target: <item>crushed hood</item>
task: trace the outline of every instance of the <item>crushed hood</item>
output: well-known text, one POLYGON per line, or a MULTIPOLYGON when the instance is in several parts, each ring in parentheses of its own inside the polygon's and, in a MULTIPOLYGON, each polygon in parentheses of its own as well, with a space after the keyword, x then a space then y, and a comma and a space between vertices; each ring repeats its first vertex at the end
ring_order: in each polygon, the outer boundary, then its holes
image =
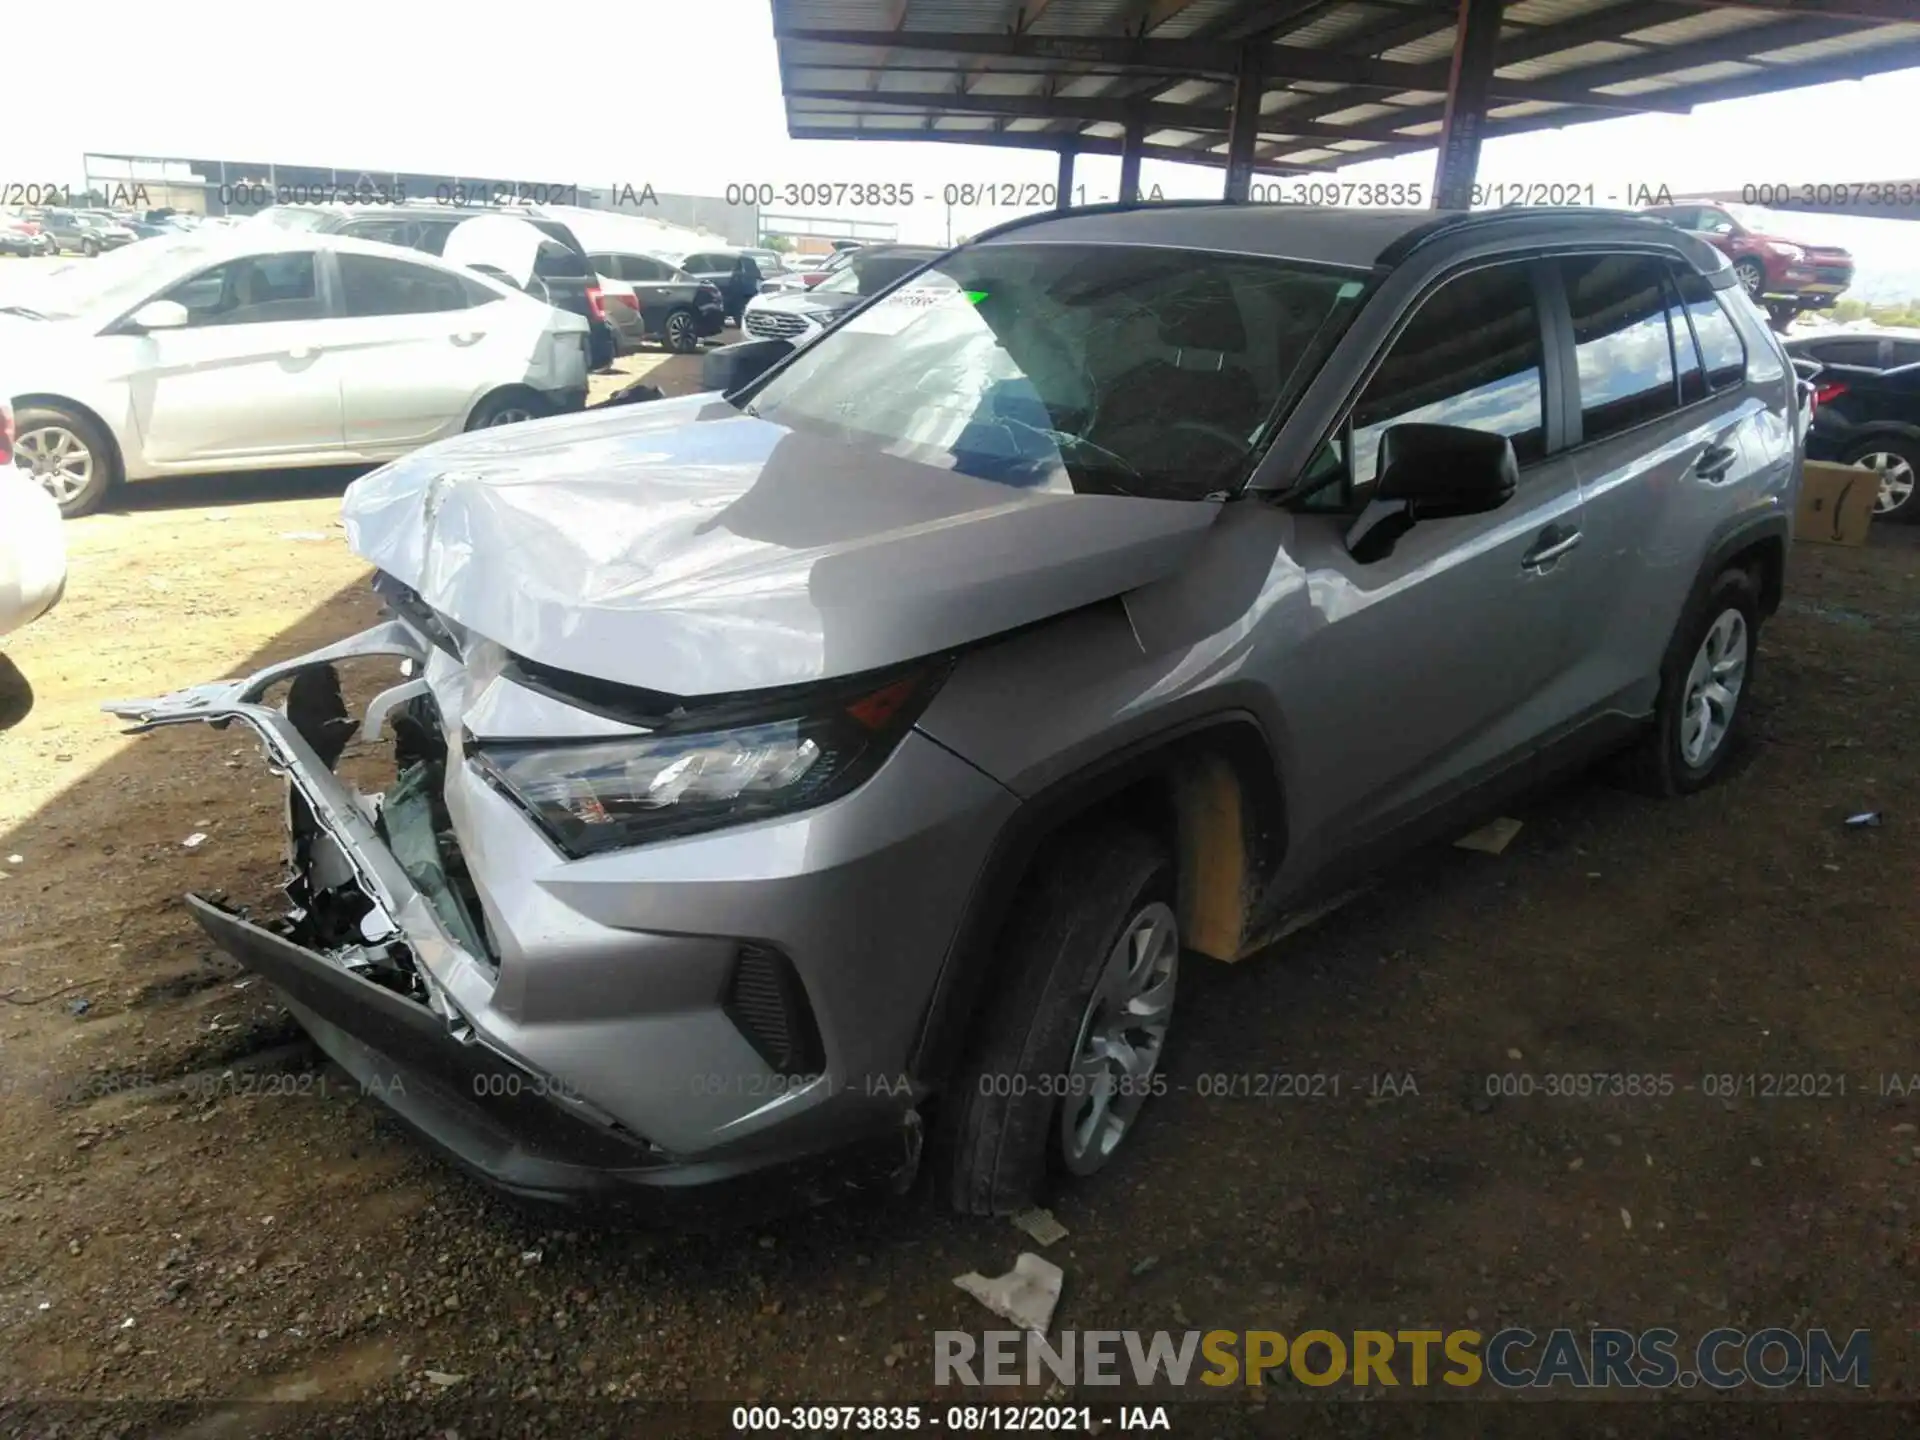
POLYGON ((519 655, 562 670, 682 696, 701 696, 833 678, 935 653, 1121 593, 1166 575, 1190 554, 1217 514, 1217 502, 1154 500, 1013 487, 808 435, 743 414, 708 394, 491 429, 432 445, 353 483, 342 507, 349 542, 360 556, 415 589, 433 609, 519 655))

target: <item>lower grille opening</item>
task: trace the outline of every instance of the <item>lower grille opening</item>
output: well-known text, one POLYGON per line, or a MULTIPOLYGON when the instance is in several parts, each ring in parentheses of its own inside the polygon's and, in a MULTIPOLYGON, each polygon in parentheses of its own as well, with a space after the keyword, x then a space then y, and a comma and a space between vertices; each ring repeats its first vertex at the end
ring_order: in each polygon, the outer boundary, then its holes
POLYGON ((818 1074, 823 1062, 818 1029, 797 972, 790 959, 774 948, 751 943, 740 944, 723 1003, 723 1011, 773 1070, 789 1076, 818 1074))

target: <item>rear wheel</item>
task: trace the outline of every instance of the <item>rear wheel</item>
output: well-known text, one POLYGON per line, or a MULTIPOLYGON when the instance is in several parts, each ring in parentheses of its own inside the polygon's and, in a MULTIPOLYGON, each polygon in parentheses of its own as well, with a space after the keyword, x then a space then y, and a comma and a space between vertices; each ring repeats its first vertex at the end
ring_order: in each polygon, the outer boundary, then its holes
POLYGON ((952 1204, 964 1214, 1011 1214, 1033 1203, 1051 1171, 1085 1177, 1105 1167, 1131 1132, 1148 1096, 1165 1090, 1157 1073, 1173 1011, 1180 954, 1173 867, 1164 847, 1140 830, 1120 827, 1065 836, 1039 861, 999 941, 1002 984, 955 1088, 945 1122, 952 1204))
POLYGON ((666 348, 675 353, 692 353, 700 347, 696 316, 691 309, 676 309, 669 314, 662 323, 661 336, 666 348))
POLYGON ((1739 744, 1754 674, 1760 623, 1757 588, 1753 576, 1741 569, 1730 569, 1717 576, 1702 603, 1682 622, 1663 665, 1654 725, 1628 759, 1628 778, 1644 791, 1663 797, 1690 794, 1710 784, 1739 744))
POLYGON ((1916 476, 1920 469, 1920 444, 1898 437, 1888 438, 1876 437, 1863 442, 1848 452, 1846 463, 1861 465, 1876 472, 1880 481, 1874 508, 1875 518, 1905 523, 1920 523, 1920 500, 1917 496, 1916 476))
POLYGON ((16 415, 15 463, 30 474, 58 503, 64 517, 75 518, 96 511, 120 479, 119 459, 109 438, 88 416, 61 407, 32 405, 21 408, 16 415))
POLYGON ((471 431, 514 424, 540 417, 547 411, 530 392, 519 390, 505 390, 489 395, 475 409, 465 428, 471 431))

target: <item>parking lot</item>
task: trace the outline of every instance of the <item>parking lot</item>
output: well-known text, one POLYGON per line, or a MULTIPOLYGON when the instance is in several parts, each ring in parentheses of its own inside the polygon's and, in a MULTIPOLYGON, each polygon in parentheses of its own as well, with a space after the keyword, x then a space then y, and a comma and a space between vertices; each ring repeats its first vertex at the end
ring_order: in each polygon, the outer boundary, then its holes
MULTIPOLYGON (((1576 1325, 1598 1315, 1699 1331, 1721 1323, 1873 1327, 1875 1392, 1912 1394, 1913 1166, 1920 1150, 1914 987, 1920 699, 1919 531, 1882 525, 1866 549, 1796 545, 1784 608, 1762 642, 1754 745, 1738 775, 1696 798, 1663 806, 1586 778, 1528 805, 1519 837, 1499 857, 1443 848, 1396 868, 1369 894, 1268 954, 1233 967, 1198 961, 1168 1057, 1172 1091, 1152 1104, 1130 1156, 1061 1200, 1062 1327, 1576 1325), (1496 1097, 1487 1077, 1601 1071, 1673 1076, 1668 1098, 1496 1097), (1223 1072, 1340 1076, 1337 1097, 1215 1096, 1206 1077, 1223 1072), (1811 1098, 1764 1098, 1766 1075, 1838 1076, 1811 1098), (1751 1098, 1718 1099, 1719 1076, 1762 1077, 1751 1098), (1883 824, 1848 829, 1846 816, 1877 809, 1883 824)), ((73 525, 70 593, 0 659, 0 1040, 12 1089, 0 1114, 0 1372, 11 1397, 395 1398, 832 1396, 930 1398, 930 1334, 984 1318, 951 1277, 1003 1271, 1030 1241, 1005 1222, 956 1220, 935 1197, 863 1198, 713 1237, 568 1228, 500 1202, 433 1159, 319 1057, 261 986, 214 952, 178 902, 192 888, 265 904, 281 875, 281 790, 241 732, 186 727, 149 742, 122 741, 98 705, 291 656, 370 622, 375 607, 335 522, 343 473, 153 482, 124 493, 122 507, 73 525)), ((652 377, 671 392, 692 387, 693 358, 660 362, 652 377)))

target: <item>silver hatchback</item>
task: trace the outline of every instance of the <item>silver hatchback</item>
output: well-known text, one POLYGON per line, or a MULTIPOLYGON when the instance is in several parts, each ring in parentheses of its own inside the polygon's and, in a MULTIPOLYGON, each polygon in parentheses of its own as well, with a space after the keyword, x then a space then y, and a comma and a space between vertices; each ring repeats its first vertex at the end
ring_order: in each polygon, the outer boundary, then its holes
POLYGON ((696 1202, 778 1175, 788 1198, 916 1171, 925 1147, 962 1210, 1001 1213, 1111 1160, 1155 1096, 1185 967, 1257 952, 1400 849, 1463 830, 1548 773, 1621 749, 1634 776, 1669 796, 1710 783, 1736 747, 1762 624, 1779 603, 1805 431, 1790 367, 1716 250, 1664 223, 1604 212, 1358 213, 1165 205, 1093 209, 1003 226, 852 309, 809 346, 754 341, 712 354, 714 393, 534 422, 437 443, 356 482, 344 503, 348 535, 390 608, 379 627, 250 677, 110 707, 139 726, 242 720, 290 779, 288 910, 269 920, 190 900, 215 942, 269 979, 327 1052, 424 1133, 489 1180, 524 1196, 696 1202), (369 656, 399 663, 389 688, 350 718, 334 667, 369 656), (395 777, 379 796, 356 793, 335 770, 347 744, 390 752, 395 777))

